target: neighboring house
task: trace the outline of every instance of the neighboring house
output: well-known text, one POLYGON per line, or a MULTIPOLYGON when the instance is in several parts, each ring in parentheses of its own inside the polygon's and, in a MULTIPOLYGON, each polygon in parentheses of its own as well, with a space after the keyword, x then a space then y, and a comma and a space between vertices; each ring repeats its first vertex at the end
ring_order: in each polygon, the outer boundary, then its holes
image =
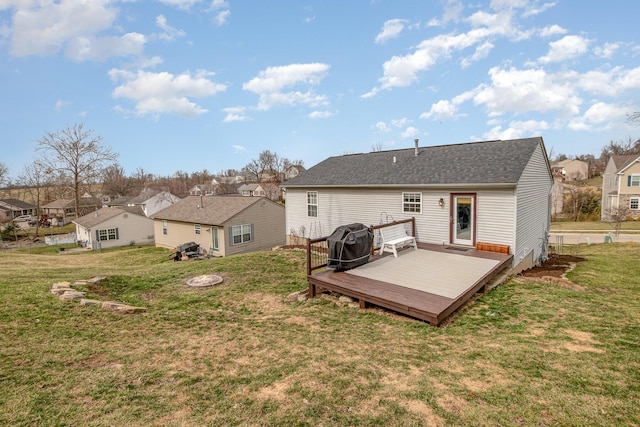
POLYGON ((286 168, 284 172, 283 181, 286 181, 290 179, 294 178, 306 170, 302 165, 290 165, 290 166, 286 168))
POLYGON ((141 208, 146 216, 150 217, 155 213, 179 201, 180 198, 166 191, 162 191, 150 189, 144 189, 138 196, 128 199, 127 206, 131 207, 135 207, 137 206, 141 208))
POLYGON ((35 218, 38 214, 37 211, 37 207, 31 204, 17 199, 10 198, 8 199, 0 199, 0 223, 10 221, 14 218, 24 215, 31 215, 35 218))
POLYGON ((245 184, 241 185, 238 189, 238 193, 243 196, 266 197, 273 201, 278 201, 281 197, 281 192, 280 188, 277 184, 270 182, 263 182, 261 183, 255 183, 245 184))
POLYGON ((563 171, 564 179, 567 181, 576 181, 585 180, 589 178, 589 166, 587 162, 579 160, 571 160, 567 159, 562 161, 558 162, 553 165, 554 168, 561 168, 563 171))
POLYGON ((197 184, 192 187, 189 191, 190 196, 197 196, 204 195, 202 196, 211 195, 215 195, 219 184, 197 184))
POLYGON ((551 215, 554 216, 559 215, 563 213, 564 205, 564 178, 561 173, 553 172, 553 183, 551 195, 551 215))
POLYGON ((140 207, 129 208, 105 207, 72 221, 76 226, 76 238, 85 245, 95 249, 132 245, 153 244, 154 240, 154 233, 153 220, 145 216, 140 207))
POLYGON ((59 199, 42 206, 42 211, 51 221, 52 225, 65 225, 71 222, 78 217, 81 217, 102 207, 102 203, 100 200, 93 197, 80 197, 78 207, 80 215, 76 215, 75 208, 75 203, 74 199, 59 199))
POLYGON ((338 226, 354 223, 376 225, 415 217, 417 242, 474 247, 479 243, 508 245, 510 253, 514 255, 512 267, 519 271, 537 263, 546 257, 550 220, 552 177, 542 137, 522 139, 424 147, 408 149, 331 157, 308 169, 305 173, 282 184, 287 193, 286 214, 286 228, 291 238, 301 237, 310 238, 329 236, 338 226))
POLYGON ((216 256, 226 256, 271 248, 285 243, 285 214, 283 206, 263 197, 242 197, 235 195, 231 196, 190 196, 153 215, 156 246, 172 248, 184 243, 191 242, 197 243, 210 254, 216 256))
POLYGON ((603 175, 601 210, 601 218, 604 222, 610 220, 612 214, 623 213, 629 218, 637 219, 640 218, 640 155, 612 155, 609 159, 603 175))

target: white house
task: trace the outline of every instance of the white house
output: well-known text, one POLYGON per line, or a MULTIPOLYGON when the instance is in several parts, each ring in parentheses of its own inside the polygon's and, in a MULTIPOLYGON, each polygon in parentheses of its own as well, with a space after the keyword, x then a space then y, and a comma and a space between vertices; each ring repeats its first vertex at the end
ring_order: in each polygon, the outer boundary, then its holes
POLYGON ((552 177, 545 147, 541 137, 522 139, 420 147, 417 140, 414 148, 330 157, 281 185, 287 192, 286 215, 286 230, 290 237, 316 238, 330 235, 338 226, 353 223, 376 225, 415 217, 417 241, 425 243, 474 247, 480 242, 508 246, 510 253, 514 255, 512 267, 518 271, 536 264, 546 257, 550 220, 552 177))
POLYGON ((77 240, 92 248, 105 248, 138 244, 153 244, 154 238, 153 220, 145 216, 140 208, 127 208, 105 207, 72 221, 76 226, 76 234, 77 240))

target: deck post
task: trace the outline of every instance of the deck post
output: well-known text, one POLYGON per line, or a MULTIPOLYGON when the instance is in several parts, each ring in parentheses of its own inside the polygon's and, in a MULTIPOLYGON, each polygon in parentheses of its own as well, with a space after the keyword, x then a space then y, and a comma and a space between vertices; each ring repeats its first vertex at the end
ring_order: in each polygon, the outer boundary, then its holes
POLYGON ((360 309, 366 309, 367 307, 367 302, 362 298, 360 298, 359 301, 359 305, 360 309))

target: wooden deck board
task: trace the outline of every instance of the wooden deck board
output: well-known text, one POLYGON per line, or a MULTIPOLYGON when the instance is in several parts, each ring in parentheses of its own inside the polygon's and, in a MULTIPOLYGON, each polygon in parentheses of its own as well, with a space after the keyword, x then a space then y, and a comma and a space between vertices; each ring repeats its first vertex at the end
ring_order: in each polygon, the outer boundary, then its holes
MULTIPOLYGON (((467 256, 488 258, 499 261, 494 267, 490 269, 479 279, 469 283, 465 290, 457 296, 452 298, 399 285, 359 276, 345 272, 337 272, 333 270, 326 270, 312 274, 308 278, 310 289, 310 296, 314 296, 316 289, 323 289, 336 292, 357 299, 366 304, 371 304, 385 308, 416 318, 427 321, 435 326, 463 305, 493 277, 509 265, 513 256, 494 253, 477 251, 473 248, 465 252, 454 251, 445 247, 434 245, 419 244, 420 249, 447 252, 458 255, 463 254, 467 256)), ((420 273, 429 278, 429 270, 446 267, 426 265, 420 273)), ((372 262, 381 257, 377 256, 372 258, 372 262)))

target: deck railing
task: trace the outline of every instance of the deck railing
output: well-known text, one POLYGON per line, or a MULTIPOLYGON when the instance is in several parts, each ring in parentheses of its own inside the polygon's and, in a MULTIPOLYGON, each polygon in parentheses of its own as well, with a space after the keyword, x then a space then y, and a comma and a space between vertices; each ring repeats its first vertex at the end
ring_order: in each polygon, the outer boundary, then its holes
POLYGON ((307 248, 306 252, 307 262, 307 275, 311 275, 313 271, 326 267, 328 264, 328 244, 327 242, 328 236, 307 240, 307 248))
MULTIPOLYGON (((311 275, 316 270, 327 267, 328 263, 328 245, 327 240, 329 236, 312 239, 307 239, 307 248, 306 253, 307 263, 307 275, 311 275)), ((377 225, 373 225, 369 227, 374 234, 374 243, 371 249, 371 256, 375 253, 376 250, 380 248, 380 234, 379 229, 399 224, 411 224, 411 235, 415 237, 415 218, 413 217, 408 219, 396 221, 389 223, 377 225)))

